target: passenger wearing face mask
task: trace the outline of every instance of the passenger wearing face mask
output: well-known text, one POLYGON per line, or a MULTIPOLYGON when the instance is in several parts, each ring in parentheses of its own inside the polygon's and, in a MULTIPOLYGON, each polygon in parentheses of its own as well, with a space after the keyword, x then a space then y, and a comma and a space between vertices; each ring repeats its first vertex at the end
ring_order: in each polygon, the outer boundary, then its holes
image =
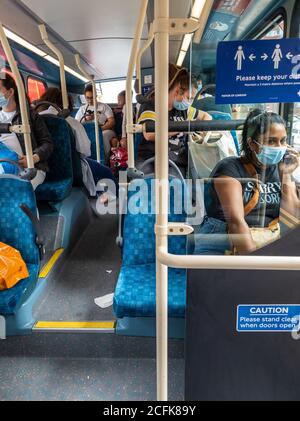
MULTIPOLYGON (((173 64, 169 64, 169 98, 168 102, 169 108, 169 121, 188 121, 188 110, 190 103, 188 105, 182 102, 189 91, 189 86, 190 78, 187 69, 183 68, 179 68, 173 64)), ((137 168, 141 166, 145 160, 154 157, 155 153, 155 133, 144 133, 142 141, 139 147, 138 155, 137 168)), ((138 121, 139 125, 145 123, 148 121, 156 121, 155 106, 155 92, 153 92, 148 99, 149 100, 141 105, 138 121)), ((182 136, 178 133, 169 133, 169 141, 170 159, 175 160, 178 154, 176 147, 179 151, 179 140, 182 136)), ((184 175, 185 173, 185 165, 181 165, 178 163, 184 175)), ((155 167, 145 169, 145 172, 153 172, 155 167)), ((207 115, 207 119, 211 120, 211 117, 207 115)))
MULTIPOLYGON (((31 182, 34 189, 44 182, 48 168, 47 161, 53 150, 53 143, 46 125, 39 115, 31 111, 29 112, 31 131, 31 138, 33 153, 33 159, 35 166, 37 169, 37 175, 31 182)), ((18 90, 15 81, 9 74, 4 74, 2 79, 0 79, 0 123, 10 123, 13 125, 18 125, 22 123, 20 111, 18 90)), ((19 159, 18 163, 22 168, 26 169, 28 166, 25 147, 24 136, 21 134, 10 133, 0 135, 0 142, 10 150, 14 152, 18 155, 19 159)))
POLYGON ((292 179, 292 175, 299 165, 299 153, 287 145, 287 134, 284 120, 277 114, 255 110, 249 114, 244 126, 242 143, 243 151, 242 157, 232 157, 222 160, 213 171, 206 186, 205 203, 207 214, 201 226, 195 230, 194 241, 195 245, 194 254, 220 255, 229 253, 246 254, 279 238, 280 234, 279 217, 281 208, 299 219, 300 202, 298 198, 296 186, 292 179))

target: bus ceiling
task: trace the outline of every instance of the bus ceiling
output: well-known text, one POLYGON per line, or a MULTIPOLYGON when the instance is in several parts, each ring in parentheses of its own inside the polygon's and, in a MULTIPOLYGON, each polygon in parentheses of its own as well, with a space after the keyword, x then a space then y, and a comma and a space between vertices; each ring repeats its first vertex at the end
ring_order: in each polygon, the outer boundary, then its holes
MULTIPOLYGON (((2 19, 9 29, 16 32, 34 45, 50 53, 46 46, 41 43, 38 24, 45 23, 51 39, 59 47, 63 54, 67 65, 76 70, 74 54, 79 52, 86 65, 87 72, 94 75, 96 80, 113 79, 126 77, 131 47, 140 1, 136 0, 114 0, 110 2, 111 7, 107 7, 107 0, 89 0, 88 7, 80 0, 51 0, 4 0, 2 19)), ((190 12, 191 0, 171 0, 170 5, 171 16, 177 18, 187 17, 190 12)), ((176 62, 181 43, 182 36, 172 37, 170 49, 170 60, 176 62)), ((145 41, 148 37, 150 24, 153 20, 153 2, 150 1, 142 38, 145 41)), ((149 48, 143 56, 142 67, 147 68, 154 66, 153 48, 149 48)))

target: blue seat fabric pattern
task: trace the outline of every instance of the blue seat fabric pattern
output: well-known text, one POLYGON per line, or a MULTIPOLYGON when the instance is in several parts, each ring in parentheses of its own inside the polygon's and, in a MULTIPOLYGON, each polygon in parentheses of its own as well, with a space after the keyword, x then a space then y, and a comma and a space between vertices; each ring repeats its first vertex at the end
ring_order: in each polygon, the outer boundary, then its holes
MULTIPOLYGON (((91 154, 90 158, 96 160, 97 160, 96 141, 95 126, 96 125, 92 122, 88 123, 83 124, 87 134, 87 135, 91 142, 91 154)), ((104 155, 105 157, 104 150, 104 143, 102 130, 100 126, 99 127, 99 133, 100 149, 101 161, 104 162, 104 155)))
POLYGON ((44 201, 63 201, 70 193, 72 188, 73 182, 72 157, 71 148, 71 143, 69 126, 64 119, 54 116, 43 116, 54 143, 54 150, 48 161, 50 171, 47 174, 45 182, 37 188, 36 193, 37 200, 44 201))
POLYGON ((30 220, 19 207, 21 204, 25 204, 30 208, 33 213, 37 212, 35 196, 30 182, 24 181, 14 176, 6 175, 0 176, 0 241, 13 247, 19 251, 27 266, 30 275, 29 278, 20 282, 14 287, 8 290, 0 291, 0 314, 5 315, 14 314, 21 304, 33 290, 36 284, 38 276, 40 264, 39 250, 36 244, 36 234, 30 220))
MULTIPOLYGON (((125 217, 124 226, 124 233, 123 262, 114 297, 114 311, 117 317, 155 317, 156 262, 155 247, 156 242, 154 228, 156 218, 155 214, 149 213, 150 208, 155 209, 155 204, 151 204, 147 197, 142 196, 141 200, 137 200, 137 206, 146 211, 142 214, 135 215, 129 212, 125 217)), ((186 296, 186 270, 181 270, 169 269, 169 313, 170 317, 184 317, 186 296)), ((169 222, 185 222, 186 216, 181 203, 176 203, 172 187, 170 190, 170 207, 169 222), (174 209, 182 209, 181 214, 175 214, 174 209)), ((173 236, 169 238, 169 253, 176 254, 182 255, 186 254, 186 236, 173 236)), ((184 188, 180 180, 174 180, 175 184, 184 191, 184 188)), ((129 191, 128 198, 128 204, 134 197, 134 192, 129 191)), ((151 179, 147 179, 148 191, 151 191, 150 187, 151 179)), ((132 184, 141 182, 136 180, 131 183, 132 184)))
MULTIPOLYGON (((124 266, 121 271, 115 292, 114 311, 118 318, 127 317, 155 317, 156 305, 156 263, 143 265, 124 266)), ((168 311, 170 317, 179 318, 184 318, 185 314, 186 300, 186 271, 181 269, 169 269, 168 284, 168 311)))

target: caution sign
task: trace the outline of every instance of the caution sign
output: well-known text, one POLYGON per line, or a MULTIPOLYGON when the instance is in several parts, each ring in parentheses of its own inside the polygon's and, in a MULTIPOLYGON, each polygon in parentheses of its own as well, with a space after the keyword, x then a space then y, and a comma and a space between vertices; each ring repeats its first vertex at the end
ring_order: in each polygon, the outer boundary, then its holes
POLYGON ((228 42, 220 42, 218 46, 217 59, 217 75, 216 102, 220 104, 263 103, 283 103, 300 102, 300 39, 282 39, 277 40, 238 41, 228 42))
POLYGON ((239 305, 237 311, 237 332, 298 332, 300 329, 300 305, 239 305))

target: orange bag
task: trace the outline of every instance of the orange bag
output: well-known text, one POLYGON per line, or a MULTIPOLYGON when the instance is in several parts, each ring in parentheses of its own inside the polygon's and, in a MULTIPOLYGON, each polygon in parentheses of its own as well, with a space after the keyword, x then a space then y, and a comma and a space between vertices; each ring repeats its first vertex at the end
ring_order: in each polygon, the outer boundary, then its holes
POLYGON ((13 248, 5 244, 0 242, 0 291, 2 290, 9 289, 16 285, 20 280, 28 278, 29 274, 25 263, 21 256, 20 252, 13 248))

